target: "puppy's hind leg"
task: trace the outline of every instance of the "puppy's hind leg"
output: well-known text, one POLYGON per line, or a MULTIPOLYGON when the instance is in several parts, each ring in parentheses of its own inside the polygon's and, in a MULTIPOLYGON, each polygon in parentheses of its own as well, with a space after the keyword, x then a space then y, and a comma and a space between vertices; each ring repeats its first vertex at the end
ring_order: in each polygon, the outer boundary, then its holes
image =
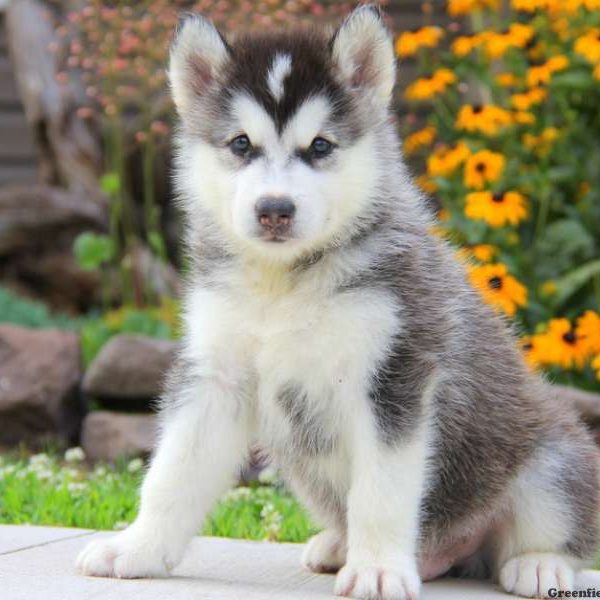
POLYGON ((114 537, 91 542, 78 557, 77 567, 85 575, 126 578, 163 576, 180 562, 187 544, 197 532, 208 510, 231 482, 248 446, 247 421, 244 408, 223 379, 217 375, 196 377, 185 369, 174 376, 173 406, 165 409, 162 437, 142 486, 140 510, 135 522, 127 529, 114 537))
POLYGON ((523 468, 511 488, 509 512, 505 522, 499 526, 494 541, 496 575, 505 591, 524 597, 547 598, 551 589, 564 591, 573 590, 574 573, 594 557, 598 543, 598 454, 584 431, 574 428, 569 435, 541 444, 530 462, 523 468))

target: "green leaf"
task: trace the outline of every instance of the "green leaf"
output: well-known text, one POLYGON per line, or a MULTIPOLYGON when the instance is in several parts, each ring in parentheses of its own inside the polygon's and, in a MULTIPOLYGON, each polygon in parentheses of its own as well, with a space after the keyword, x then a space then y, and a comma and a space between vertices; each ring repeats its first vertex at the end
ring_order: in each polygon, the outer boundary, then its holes
POLYGON ((110 196, 116 195, 121 189, 121 181, 118 173, 114 172, 110 172, 103 175, 100 179, 100 186, 103 192, 104 192, 110 196))
POLYGON ((555 281, 558 290, 552 299, 552 305, 554 309, 559 307, 597 274, 600 274, 600 259, 587 263, 555 281))
POLYGON ((81 268, 85 270, 92 270, 96 269, 105 263, 113 259, 115 255, 115 248, 113 240, 107 236, 95 234, 90 232, 84 232, 75 239, 73 248, 75 256, 81 268))

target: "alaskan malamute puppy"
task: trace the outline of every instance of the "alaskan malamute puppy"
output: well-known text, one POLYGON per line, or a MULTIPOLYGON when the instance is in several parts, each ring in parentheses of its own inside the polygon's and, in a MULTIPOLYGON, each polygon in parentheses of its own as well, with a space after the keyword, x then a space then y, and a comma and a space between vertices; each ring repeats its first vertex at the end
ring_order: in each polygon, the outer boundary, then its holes
POLYGON ((572 590, 574 572, 594 558, 598 544, 598 451, 570 408, 551 399, 544 384, 529 373, 507 327, 469 286, 451 248, 429 233, 431 222, 424 199, 407 175, 390 109, 395 72, 393 44, 377 10, 367 5, 354 11, 333 35, 312 31, 270 32, 226 41, 206 18, 185 19, 171 51, 170 80, 181 123, 176 177, 187 224, 187 247, 194 264, 185 295, 185 341, 164 395, 161 438, 142 487, 139 517, 127 530, 108 540, 92 542, 79 557, 79 569, 87 575, 130 577, 163 576, 177 564, 208 511, 233 481, 253 442, 269 449, 293 491, 304 501, 324 528, 306 547, 303 563, 314 572, 338 571, 334 593, 359 599, 416 600, 422 581, 453 571, 497 578, 506 591, 529 597, 545 596, 550 588, 572 590))

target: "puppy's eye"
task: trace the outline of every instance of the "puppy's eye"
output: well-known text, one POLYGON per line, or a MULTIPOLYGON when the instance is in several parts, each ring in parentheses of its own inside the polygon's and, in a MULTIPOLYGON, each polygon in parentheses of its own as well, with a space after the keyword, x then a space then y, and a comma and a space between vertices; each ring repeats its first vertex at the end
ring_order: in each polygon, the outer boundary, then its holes
POLYGON ((250 141, 247 135, 243 134, 234 138, 229 144, 230 149, 235 155, 240 156, 244 156, 251 150, 252 146, 250 141))
POLYGON ((312 142, 309 148, 310 154, 315 158, 322 158, 328 156, 333 151, 334 147, 332 143, 325 139, 321 137, 316 137, 312 142))

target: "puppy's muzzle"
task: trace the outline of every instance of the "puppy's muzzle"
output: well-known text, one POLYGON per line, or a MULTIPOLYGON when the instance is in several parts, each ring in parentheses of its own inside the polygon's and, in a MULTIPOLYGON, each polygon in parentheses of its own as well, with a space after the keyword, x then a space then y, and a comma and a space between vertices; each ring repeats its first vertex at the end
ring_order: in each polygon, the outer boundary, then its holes
POLYGON ((258 200, 255 207, 256 217, 265 238, 271 240, 281 240, 287 236, 291 229, 293 220, 296 210, 295 204, 288 197, 282 197, 266 196, 258 200))

